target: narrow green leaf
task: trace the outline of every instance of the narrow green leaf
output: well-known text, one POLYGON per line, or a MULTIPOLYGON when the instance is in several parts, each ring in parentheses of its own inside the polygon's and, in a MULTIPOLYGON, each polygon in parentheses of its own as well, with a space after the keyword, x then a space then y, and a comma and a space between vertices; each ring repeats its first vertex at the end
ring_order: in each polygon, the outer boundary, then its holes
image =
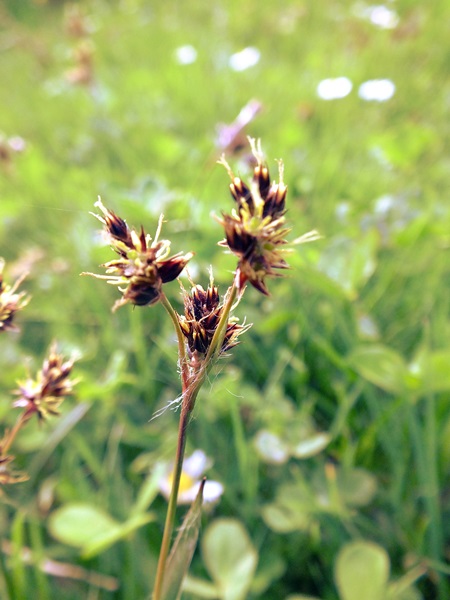
POLYGON ((422 597, 414 585, 427 571, 427 567, 421 564, 414 567, 401 577, 394 582, 390 583, 388 587, 388 600, 421 600, 422 597))
POLYGON ((186 575, 196 548, 201 520, 201 513, 203 497, 203 490, 206 479, 204 479, 200 487, 196 498, 184 519, 180 530, 168 558, 164 579, 162 596, 163 600, 178 600, 181 596, 181 592, 183 581, 186 575))
POLYGON ((318 454, 330 443, 331 437, 328 433, 322 432, 318 432, 312 434, 308 437, 300 442, 292 448, 292 455, 298 458, 304 459, 309 458, 318 454))
POLYGON ((25 598, 27 590, 27 581, 25 565, 22 554, 24 548, 25 528, 25 513, 19 510, 17 511, 12 523, 11 532, 11 561, 10 561, 14 591, 14 598, 25 598))
POLYGON ((356 541, 348 544, 342 548, 338 555, 335 567, 335 579, 341 600, 386 600, 389 571, 389 557, 383 548, 373 543, 365 541, 356 541))
POLYGON ((194 577, 188 574, 185 579, 183 583, 183 593, 191 594, 195 597, 201 598, 207 600, 217 600, 220 596, 220 592, 214 584, 208 581, 194 577))
POLYGON ((91 407, 89 403, 82 403, 76 405, 71 411, 59 419, 56 425, 48 437, 43 447, 35 455, 29 466, 28 471, 30 474, 30 486, 39 476, 41 470, 47 461, 53 453, 60 442, 66 438, 71 430, 79 423, 91 407))
POLYGON ((166 464, 161 463, 153 470, 143 483, 140 489, 135 503, 130 511, 130 515, 137 515, 141 514, 147 510, 154 500, 159 492, 159 484, 166 470, 166 464))

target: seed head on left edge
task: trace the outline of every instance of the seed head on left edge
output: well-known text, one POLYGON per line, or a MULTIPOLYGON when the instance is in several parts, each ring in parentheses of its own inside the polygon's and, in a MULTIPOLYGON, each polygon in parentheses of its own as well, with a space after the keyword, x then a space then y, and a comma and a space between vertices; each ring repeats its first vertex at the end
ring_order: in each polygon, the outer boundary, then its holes
POLYGON ((29 377, 26 380, 19 382, 19 387, 14 393, 18 398, 13 404, 14 407, 23 408, 26 421, 34 414, 38 416, 39 421, 43 421, 50 415, 56 416, 60 415, 59 408, 66 396, 71 396, 75 382, 69 378, 71 374, 74 362, 74 359, 64 360, 62 356, 57 353, 55 344, 53 344, 48 357, 44 362, 42 368, 38 373, 36 379, 29 377))
POLYGON ((177 278, 194 254, 190 252, 184 255, 180 252, 170 257, 170 240, 159 240, 163 219, 161 214, 154 240, 141 228, 140 232, 129 228, 126 222, 114 213, 105 207, 99 198, 95 205, 101 211, 103 215, 92 214, 104 224, 104 232, 107 240, 119 258, 102 265, 106 270, 107 275, 101 275, 90 273, 82 273, 101 279, 105 279, 109 284, 117 285, 123 296, 113 305, 113 311, 127 303, 139 306, 151 305, 157 303, 161 297, 162 285, 177 278))
POLYGON ((20 277, 12 286, 5 284, 3 277, 3 273, 5 262, 1 257, 0 259, 0 331, 18 331, 18 327, 14 323, 15 314, 22 309, 28 304, 30 297, 24 292, 17 292, 18 288, 25 276, 20 277))
MULTIPOLYGON (((0 485, 1 486, 14 484, 26 481, 30 478, 26 473, 19 471, 15 471, 11 466, 12 461, 13 463, 15 457, 11 455, 4 455, 1 450, 2 442, 0 439, 0 485)), ((0 487, 0 497, 2 496, 3 492, 0 487)))

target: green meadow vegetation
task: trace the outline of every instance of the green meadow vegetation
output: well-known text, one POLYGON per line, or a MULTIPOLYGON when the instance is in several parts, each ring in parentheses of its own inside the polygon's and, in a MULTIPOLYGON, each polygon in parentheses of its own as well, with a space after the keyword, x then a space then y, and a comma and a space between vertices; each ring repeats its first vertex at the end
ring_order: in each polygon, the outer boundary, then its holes
MULTIPOLYGON (((450 97, 450 4, 446 1, 391 0, 380 6, 356 1, 154 0, 3 0, 0 6, 0 248, 5 286, 26 275, 19 288, 30 301, 13 315, 18 332, 0 326, 0 599, 135 600, 151 598, 164 528, 170 472, 177 441, 181 392, 175 331, 163 305, 112 307, 121 296, 116 287, 86 276, 115 257, 99 232, 97 197, 131 227, 155 234, 160 214, 164 214, 162 238, 171 240, 171 252, 195 253, 188 266, 190 278, 207 289, 211 268, 223 299, 237 262, 218 242, 225 236, 219 218, 233 209, 228 173, 218 161, 223 153, 233 172, 247 182, 251 177, 247 136, 260 140, 272 179, 277 178, 277 159, 283 159, 289 240, 318 229, 321 239, 294 247, 282 278, 268 279, 269 297, 250 286, 234 312, 242 325, 252 324, 229 354, 216 361, 199 393, 188 429, 186 457, 200 458, 201 467, 181 475, 181 492, 203 475, 220 491, 203 506, 198 542, 183 587, 182 600, 447 600, 450 596, 450 155, 448 150, 450 97), (54 416, 27 420, 10 445, 5 442, 23 408, 14 391, 38 373, 50 351, 75 364, 52 361, 72 381, 55 395, 68 395, 54 416), (14 457, 15 484, 2 448, 14 457)), ((172 305, 183 315, 183 298, 176 280, 163 286, 172 305)), ((178 505, 174 537, 181 527, 190 502, 178 505)), ((187 565, 172 563, 171 569, 182 576, 187 565)), ((184 274, 180 278, 187 291, 192 286, 184 274)))

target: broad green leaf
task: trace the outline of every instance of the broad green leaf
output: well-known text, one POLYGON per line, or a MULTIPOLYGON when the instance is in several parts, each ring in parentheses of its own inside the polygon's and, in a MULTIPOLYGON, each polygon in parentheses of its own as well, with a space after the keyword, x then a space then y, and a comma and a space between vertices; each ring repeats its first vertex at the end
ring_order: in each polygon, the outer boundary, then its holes
POLYGON ((348 364, 361 376, 382 389, 388 392, 399 394, 404 393, 406 389, 407 369, 406 365, 401 356, 393 350, 385 346, 379 345, 373 345, 371 346, 361 346, 351 353, 348 358, 348 364))
POLYGON ((140 514, 132 517, 124 523, 112 528, 104 533, 97 536, 91 541, 84 545, 81 552, 83 558, 91 558, 101 553, 118 541, 127 537, 134 531, 154 520, 155 520, 155 516, 150 513, 144 514, 140 514))
POLYGON ((67 504, 56 510, 50 516, 48 525, 51 535, 63 543, 80 548, 91 542, 96 538, 117 529, 121 524, 108 514, 100 509, 85 503, 72 503, 67 504))
POLYGON ((89 504, 75 503, 63 506, 51 514, 48 525, 51 535, 63 543, 79 548, 84 558, 90 558, 98 554, 119 540, 124 538, 136 529, 153 520, 153 514, 142 514, 132 518, 124 523, 118 522, 107 513, 89 504))
POLYGON ((270 464, 281 464, 287 462, 289 455, 289 450, 286 442, 277 435, 267 430, 263 429, 258 432, 254 440, 255 449, 262 460, 270 464))
POLYGON ((335 567, 335 579, 341 600, 386 600, 387 588, 389 573, 389 557, 383 548, 373 543, 364 541, 356 541, 348 544, 342 548, 338 555, 335 567))
POLYGON ((262 507, 262 515, 265 522, 273 531, 280 533, 288 533, 294 531, 300 530, 302 531, 307 529, 310 522, 309 517, 309 513, 303 512, 298 514, 285 505, 278 503, 271 503, 262 507))
POLYGON ((252 581, 258 560, 258 555, 244 527, 239 521, 231 519, 218 519, 209 526, 204 536, 202 544, 202 553, 206 568, 220 591, 220 600, 245 600, 252 581))
POLYGON ((353 506, 365 506, 371 502, 377 490, 377 481, 374 475, 364 469, 358 468, 348 470, 339 470, 337 480, 340 493, 346 504, 353 506))
POLYGON ((201 513, 203 497, 203 489, 206 480, 203 480, 195 500, 184 519, 177 537, 174 543, 167 562, 162 589, 162 596, 163 600, 177 600, 181 597, 181 593, 183 581, 186 575, 196 548, 201 520, 201 513))
POLYGON ((278 489, 275 501, 262 507, 262 516, 267 525, 274 531, 281 533, 286 533, 299 530, 303 531, 309 528, 314 518, 314 513, 317 509, 317 503, 314 493, 303 485, 297 484, 285 484, 278 489))
POLYGON ((432 352, 423 351, 410 366, 410 370, 414 376, 419 380, 420 390, 423 394, 430 393, 445 392, 450 390, 450 350, 444 350, 440 351, 432 352))

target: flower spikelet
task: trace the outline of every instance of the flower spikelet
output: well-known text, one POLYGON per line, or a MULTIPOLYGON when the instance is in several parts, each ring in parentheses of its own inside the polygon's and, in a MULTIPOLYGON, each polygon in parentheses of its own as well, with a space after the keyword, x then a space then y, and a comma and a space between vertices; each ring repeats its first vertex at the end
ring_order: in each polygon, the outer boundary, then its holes
POLYGON ((24 382, 19 382, 19 387, 14 394, 19 397, 13 404, 14 407, 24 408, 24 420, 28 420, 35 413, 41 422, 51 415, 60 415, 59 408, 65 397, 72 393, 74 382, 69 379, 74 363, 73 359, 65 361, 61 355, 57 354, 55 344, 51 349, 48 357, 44 362, 42 369, 38 373, 36 379, 28 378, 24 382))
POLYGON ((115 303, 113 311, 127 303, 139 306, 152 305, 160 299, 162 291, 162 285, 177 278, 193 255, 192 253, 184 254, 180 252, 170 257, 170 242, 166 240, 159 240, 163 220, 163 216, 160 217, 154 240, 142 228, 139 232, 129 228, 126 222, 103 205, 99 198, 95 205, 103 215, 93 215, 104 224, 104 232, 108 242, 120 257, 101 266, 106 268, 107 275, 87 274, 102 279, 113 285, 117 285, 122 293, 122 298, 115 303))
MULTIPOLYGON (((291 251, 285 238, 290 231, 285 224, 285 208, 287 189, 283 179, 284 169, 282 161, 278 161, 279 173, 279 180, 271 182, 268 166, 265 162, 259 141, 249 138, 252 150, 256 163, 251 184, 248 185, 235 175, 223 156, 219 162, 225 166, 231 178, 230 190, 236 206, 230 214, 223 214, 219 221, 224 228, 226 239, 219 244, 226 247, 239 258, 237 271, 239 287, 242 289, 248 282, 265 295, 269 294, 265 281, 266 277, 275 277, 281 275, 276 271, 289 268, 285 258, 286 254, 291 251)), ((310 241, 318 237, 315 231, 310 233, 302 241, 310 241)))
MULTIPOLYGON (((201 363, 209 348, 222 314, 224 304, 220 302, 220 297, 211 273, 209 285, 206 290, 200 285, 196 285, 191 281, 192 288, 189 294, 182 285, 185 314, 178 316, 181 329, 186 338, 188 350, 192 365, 201 363)), ((237 317, 229 317, 220 353, 223 354, 238 344, 238 337, 251 326, 239 324, 237 317)))
POLYGON ((25 307, 28 303, 30 299, 25 292, 16 292, 24 277, 19 278, 12 286, 6 285, 3 279, 4 260, 0 258, 0 331, 18 331, 17 327, 13 322, 16 313, 25 307))
MULTIPOLYGON (((1 442, 0 444, 0 486, 14 484, 26 481, 30 478, 28 475, 24 473, 19 471, 15 471, 11 469, 11 464, 15 457, 11 455, 4 455, 1 451, 1 442)), ((0 496, 2 493, 0 489, 0 496)))

